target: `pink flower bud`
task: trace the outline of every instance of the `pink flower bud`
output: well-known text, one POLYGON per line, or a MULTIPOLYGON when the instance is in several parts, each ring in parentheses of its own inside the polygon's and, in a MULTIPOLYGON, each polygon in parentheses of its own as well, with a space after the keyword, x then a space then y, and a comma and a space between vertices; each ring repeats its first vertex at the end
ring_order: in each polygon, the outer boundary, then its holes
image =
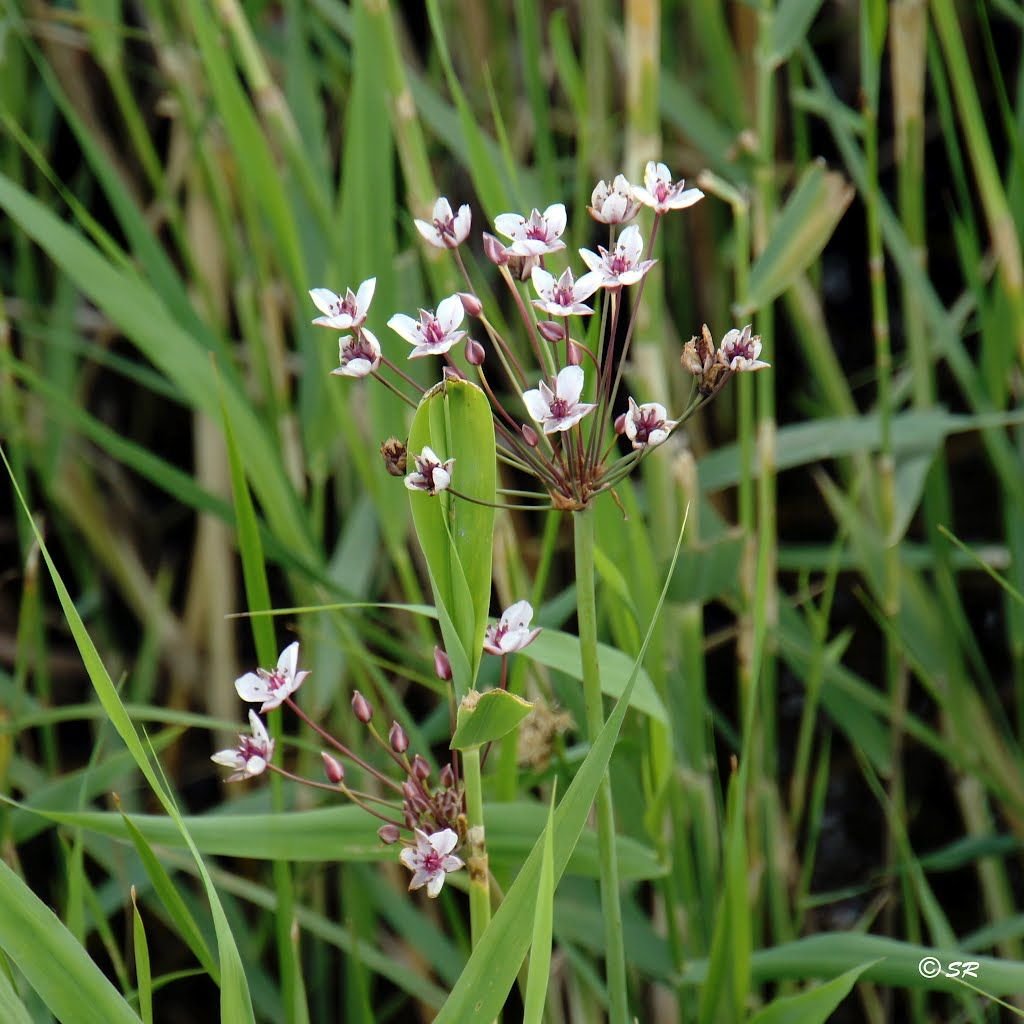
POLYGON ((567 354, 568 360, 568 365, 578 366, 582 362, 583 352, 581 348, 574 342, 570 341, 567 354))
POLYGON ((536 447, 539 442, 539 436, 535 430, 529 425, 525 423, 521 425, 521 433, 526 443, 531 447, 536 447))
POLYGON ((416 754, 413 759, 412 768, 414 776, 421 781, 426 781, 429 777, 431 773, 431 769, 429 763, 421 755, 416 754))
POLYGON ((345 773, 343 765, 332 756, 325 752, 321 752, 325 774, 330 783, 337 785, 343 782, 345 777, 345 773))
POLYGON ((486 232, 482 235, 484 252, 487 258, 496 265, 502 266, 508 263, 510 257, 501 241, 494 236, 486 232))
POLYGON ((409 741, 407 734, 397 721, 393 721, 389 734, 389 742, 393 750, 399 754, 403 753, 408 749, 409 741))
POLYGON ((469 337, 466 343, 464 352, 466 360, 470 365, 479 366, 483 364, 486 354, 483 345, 479 342, 469 337))
POLYGON ((449 682, 452 678, 452 672, 450 660, 445 651, 441 648, 435 645, 433 653, 435 673, 440 680, 449 682))
POLYGON ((400 831, 397 825, 388 823, 378 828, 377 835, 384 844, 390 845, 398 841, 400 837, 400 831))
POLYGON ((365 724, 369 722, 373 715, 372 707, 359 691, 354 691, 351 704, 354 712, 357 718, 361 723, 365 724))
POLYGON ((450 763, 444 765, 440 773, 440 783, 443 789, 451 789, 455 784, 455 778, 454 771, 450 763))
POLYGON ((563 325, 555 321, 540 321, 537 325, 539 333, 546 340, 554 343, 562 341, 565 336, 565 331, 563 325))
POLYGON ((453 365, 445 365, 442 369, 442 375, 445 380, 465 380, 467 379, 464 373, 457 367, 453 365))
POLYGON ((625 429, 627 414, 623 413, 616 417, 614 423, 614 427, 616 434, 621 435, 625 432, 625 429))
POLYGON ((467 292, 458 292, 458 296, 461 301, 466 314, 473 317, 478 317, 482 311, 483 308, 481 300, 476 296, 467 292))

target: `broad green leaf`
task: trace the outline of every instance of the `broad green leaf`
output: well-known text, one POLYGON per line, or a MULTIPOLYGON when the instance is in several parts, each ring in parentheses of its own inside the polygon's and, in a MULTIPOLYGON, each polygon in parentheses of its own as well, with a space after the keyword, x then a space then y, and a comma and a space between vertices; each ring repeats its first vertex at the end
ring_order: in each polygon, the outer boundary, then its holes
POLYGON ((769 60, 773 67, 778 67, 791 55, 795 48, 805 41, 807 31, 822 5, 822 0, 781 0, 772 19, 771 44, 769 60))
POLYGON ((443 461, 453 457, 452 488, 474 500, 464 500, 446 491, 434 496, 415 491, 409 493, 415 529, 429 569, 447 652, 451 661, 458 700, 473 686, 479 666, 491 592, 491 572, 496 484, 496 452, 491 408, 484 392, 469 381, 447 380, 428 391, 416 411, 409 436, 409 462, 427 446, 443 461))
MULTIPOLYGON (((544 629, 529 646, 518 654, 582 681, 582 667, 579 638, 556 630, 544 629)), ((617 699, 622 695, 633 672, 633 663, 627 654, 603 644, 598 644, 601 688, 606 695, 617 699)), ((646 670, 640 668, 631 692, 630 703, 633 708, 663 723, 668 724, 667 713, 646 670)))
POLYGON ((133 915, 133 946, 135 958, 135 968, 140 1014, 145 1024, 152 1024, 153 1020, 152 997, 153 993, 149 951, 144 925, 137 901, 134 886, 131 892, 133 915))
POLYGON ((530 702, 505 690, 497 689, 480 694, 471 691, 460 703, 457 715, 457 726, 450 745, 452 749, 464 750, 492 742, 508 734, 529 714, 533 706, 530 702))
POLYGON ((838 172, 826 171, 823 162, 815 162, 805 170, 782 210, 772 230, 768 244, 751 268, 748 292, 736 306, 735 315, 742 320, 763 308, 786 289, 817 257, 826 244, 854 195, 854 190, 838 172))
POLYGON ((543 834, 543 852, 540 871, 540 883, 536 902, 524 1007, 524 1024, 542 1024, 550 971, 553 924, 554 896, 553 818, 555 803, 555 792, 553 792, 548 821, 543 834))
POLYGON ((18 875, 0 859, 0 948, 15 963, 30 985, 57 1018, 77 1024, 139 1024, 139 1018, 75 938, 47 906, 35 896, 18 875))
MULTIPOLYGON (((203 854, 299 862, 378 862, 395 858, 394 850, 382 846, 375 832, 380 822, 356 806, 346 805, 304 811, 258 814, 227 813, 183 818, 182 822, 199 851, 203 854)), ((540 803, 520 802, 485 804, 488 850, 491 861, 512 867, 521 863, 541 834, 547 811, 540 803)), ((622 880, 638 880, 662 876, 666 870, 652 850, 629 836, 617 836, 618 858, 622 880)), ((72 812, 46 810, 36 813, 58 824, 82 828, 122 839, 131 839, 130 831, 118 813, 90 811, 72 812)), ((174 849, 186 848, 186 842, 172 819, 158 815, 132 815, 131 823, 149 844, 174 849)), ((566 870, 594 878, 599 874, 596 833, 585 829, 566 870)), ((15 801, 3 800, 14 807, 15 801)))
POLYGON ((855 966, 832 980, 794 995, 777 999, 754 1015, 748 1024, 825 1024, 851 990, 859 977, 878 960, 855 966))

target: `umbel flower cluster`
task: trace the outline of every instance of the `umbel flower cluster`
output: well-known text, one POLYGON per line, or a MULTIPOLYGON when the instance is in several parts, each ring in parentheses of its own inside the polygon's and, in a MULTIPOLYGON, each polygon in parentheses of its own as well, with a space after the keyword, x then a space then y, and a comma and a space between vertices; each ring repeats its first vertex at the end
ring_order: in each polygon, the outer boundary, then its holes
MULTIPOLYGON (((299 642, 293 642, 282 651, 275 668, 247 672, 235 680, 235 689, 241 700, 258 705, 262 715, 286 706, 331 749, 321 753, 325 781, 304 778, 274 763, 275 743, 257 712, 249 710, 250 734, 240 734, 238 746, 212 754, 212 761, 232 770, 227 782, 247 780, 271 771, 300 784, 342 795, 383 822, 377 833, 384 844, 402 843, 400 861, 413 872, 409 890, 425 887, 429 896, 436 897, 442 888, 446 874, 465 866, 454 851, 466 841, 465 801, 457 751, 451 751, 451 760, 441 768, 435 784, 429 760, 417 752, 410 755, 408 733, 394 720, 384 738, 375 726, 373 706, 358 690, 352 697, 352 713, 404 778, 400 781, 361 757, 307 716, 293 697, 310 673, 298 668, 299 642), (354 765, 378 792, 370 793, 349 786, 344 762, 354 765)), ((502 687, 507 679, 507 657, 532 643, 541 630, 529 627, 534 611, 528 602, 521 600, 505 610, 500 620, 485 631, 483 651, 502 657, 502 687)), ((434 667, 440 680, 451 680, 450 661, 440 648, 434 648, 434 667)))
MULTIPOLYGON (((470 235, 472 216, 467 204, 454 211, 447 197, 436 200, 431 221, 416 220, 416 228, 429 245, 450 250, 467 289, 441 299, 434 310, 392 314, 386 325, 410 347, 407 359, 441 356, 444 376, 474 376, 492 402, 499 459, 512 469, 537 479, 544 492, 535 508, 584 509, 597 494, 608 491, 720 390, 732 374, 763 369, 760 340, 747 328, 728 330, 717 349, 707 326, 685 346, 680 362, 696 384, 686 408, 674 419, 663 405, 627 395, 623 411, 619 392, 637 322, 645 277, 657 261, 651 257, 662 217, 702 200, 703 192, 674 180, 665 163, 649 162, 641 185, 633 185, 622 175, 596 184, 588 210, 594 220, 608 227, 608 245, 577 250, 586 270, 579 276, 565 264, 567 209, 559 202, 525 216, 506 212, 495 219, 494 234, 483 232, 482 248, 509 290, 526 345, 515 345, 496 328, 475 290, 460 250, 470 235), (653 211, 653 224, 646 244, 634 219, 645 206, 653 211), (499 364, 503 380, 500 386, 487 367, 492 360, 499 364), (536 364, 529 368, 521 357, 527 344, 536 364), (465 369, 450 354, 461 345, 465 369), (593 316, 599 316, 599 331, 585 329, 593 316), (620 435, 630 443, 621 455, 620 435)), ((376 378, 414 407, 425 390, 388 357, 366 323, 375 285, 372 278, 342 296, 322 287, 309 292, 321 314, 312 323, 341 331, 337 376, 376 378)), ((428 448, 411 454, 392 438, 381 449, 390 473, 404 475, 406 487, 432 495, 447 491, 459 498, 456 459, 428 448)))

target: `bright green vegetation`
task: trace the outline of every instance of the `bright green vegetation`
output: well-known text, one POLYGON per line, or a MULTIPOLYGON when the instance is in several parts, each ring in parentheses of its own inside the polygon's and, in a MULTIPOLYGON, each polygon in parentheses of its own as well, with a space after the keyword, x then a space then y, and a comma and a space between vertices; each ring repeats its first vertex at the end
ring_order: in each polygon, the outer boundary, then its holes
MULTIPOLYGON (((3 513, 0 666, 0 1021, 132 1021, 285 1021, 494 1020, 599 1021, 624 994, 604 962, 609 861, 617 864, 628 1002, 638 1019, 697 1024, 1009 1020, 1024 999, 1024 377, 1024 66, 1019 59, 1024 16, 1011 0, 955 6, 953 0, 552 3, 494 0, 381 1, 91 0, 60 6, 0 4, 0 437, 12 496, 3 513), (435 360, 409 362, 385 321, 463 288, 450 259, 424 246, 413 226, 441 194, 474 207, 468 270, 481 295, 495 284, 478 237, 495 215, 565 201, 573 239, 606 241, 585 212, 593 184, 622 171, 638 183, 646 160, 660 159, 707 193, 696 208, 665 218, 626 377, 630 395, 682 411, 693 380, 678 364, 683 344, 706 320, 716 337, 751 320, 773 369, 737 379, 688 426, 689 450, 673 440, 575 522, 551 512, 465 511, 454 560, 440 539, 452 520, 387 474, 376 449, 388 436, 409 437, 412 411, 379 384, 335 377, 337 335, 311 325, 310 286, 341 290, 377 276, 369 327, 423 386, 438 380, 435 360), (409 876, 360 809, 273 776, 223 787, 209 757, 245 726, 233 678, 301 639, 304 711, 374 763, 385 761, 349 708, 353 689, 368 695, 384 733, 395 718, 435 772, 452 736, 447 685, 434 676, 432 648, 445 635, 458 686, 499 684, 498 659, 478 655, 485 618, 526 597, 545 633, 509 663, 508 689, 572 715, 545 758, 517 764, 511 704, 464 728, 498 901, 454 872, 436 902, 404 892, 409 876), (919 962, 977 962, 968 978, 922 977, 919 962), (506 735, 483 756, 472 728, 506 735)), ((269 724, 288 770, 322 779, 316 736, 274 711, 269 724)), ((488 431, 487 415, 456 398, 412 427, 418 439, 488 431)), ((475 494, 494 490, 487 460, 473 467, 475 494)))

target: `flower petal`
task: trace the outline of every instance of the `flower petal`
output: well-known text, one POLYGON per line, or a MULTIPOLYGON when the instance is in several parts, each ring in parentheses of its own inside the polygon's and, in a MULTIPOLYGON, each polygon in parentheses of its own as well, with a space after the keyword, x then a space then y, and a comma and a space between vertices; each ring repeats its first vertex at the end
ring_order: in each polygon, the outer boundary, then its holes
POLYGON ((249 672, 236 679, 235 688, 238 695, 243 701, 256 702, 265 700, 271 692, 265 680, 253 672, 249 672))
POLYGON ((557 397, 573 406, 578 402, 584 386, 584 372, 582 367, 571 365, 563 368, 557 375, 555 392, 557 397))

